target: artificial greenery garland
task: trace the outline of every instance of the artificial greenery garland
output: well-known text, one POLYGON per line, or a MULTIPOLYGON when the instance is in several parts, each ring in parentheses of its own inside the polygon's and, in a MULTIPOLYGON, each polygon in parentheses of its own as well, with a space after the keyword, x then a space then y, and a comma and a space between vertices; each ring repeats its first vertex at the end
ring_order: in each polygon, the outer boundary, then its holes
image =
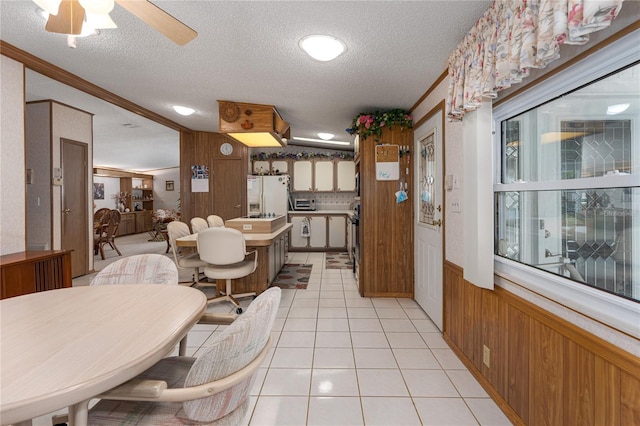
POLYGON ((372 113, 361 113, 352 120, 351 126, 345 130, 351 135, 358 134, 363 139, 373 135, 375 140, 378 142, 384 127, 391 129, 394 126, 398 126, 402 129, 406 128, 413 129, 413 117, 407 111, 397 108, 385 111, 377 110, 372 113))

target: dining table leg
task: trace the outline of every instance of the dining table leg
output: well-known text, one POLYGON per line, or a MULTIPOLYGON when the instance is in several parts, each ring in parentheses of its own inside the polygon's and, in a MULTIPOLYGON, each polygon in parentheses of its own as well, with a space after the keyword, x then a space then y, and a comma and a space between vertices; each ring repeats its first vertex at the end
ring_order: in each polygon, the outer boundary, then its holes
POLYGON ((87 426, 88 418, 88 407, 90 400, 85 400, 87 401, 82 401, 69 407, 69 426, 87 426))

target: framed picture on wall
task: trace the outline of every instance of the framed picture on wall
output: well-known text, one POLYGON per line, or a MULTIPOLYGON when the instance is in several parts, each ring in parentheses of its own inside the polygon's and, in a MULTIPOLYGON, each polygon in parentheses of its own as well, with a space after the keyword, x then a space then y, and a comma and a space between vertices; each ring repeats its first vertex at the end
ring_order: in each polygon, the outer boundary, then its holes
POLYGON ((93 199, 96 200, 103 200, 104 198, 104 183, 94 183, 93 186, 93 199))
POLYGON ((165 186, 166 184, 166 191, 174 191, 174 181, 172 180, 167 180, 165 186))

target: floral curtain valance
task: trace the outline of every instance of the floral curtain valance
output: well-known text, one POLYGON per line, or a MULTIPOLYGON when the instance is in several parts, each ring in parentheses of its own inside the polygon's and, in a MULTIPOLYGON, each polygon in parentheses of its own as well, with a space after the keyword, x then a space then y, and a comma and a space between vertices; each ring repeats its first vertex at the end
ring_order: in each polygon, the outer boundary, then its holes
POLYGON ((620 11, 623 0, 495 0, 492 6, 469 32, 448 59, 450 82, 447 101, 447 114, 450 120, 461 120, 465 112, 475 110, 482 102, 482 97, 495 98, 498 92, 520 82, 529 75, 530 68, 542 68, 559 57, 559 49, 561 44, 585 44, 588 40, 588 34, 607 27, 620 11))

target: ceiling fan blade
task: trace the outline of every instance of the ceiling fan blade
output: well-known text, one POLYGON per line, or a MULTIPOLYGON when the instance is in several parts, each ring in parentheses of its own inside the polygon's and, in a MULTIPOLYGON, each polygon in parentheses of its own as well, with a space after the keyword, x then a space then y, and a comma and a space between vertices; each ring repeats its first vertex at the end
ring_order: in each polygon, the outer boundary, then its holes
POLYGON ((116 3, 134 15, 166 36, 177 44, 182 46, 189 42, 197 36, 197 32, 186 25, 152 3, 147 0, 116 0, 116 3))
POLYGON ((63 0, 60 4, 58 14, 56 15, 49 15, 45 28, 47 31, 57 33, 77 35, 81 33, 83 23, 85 15, 85 11, 84 9, 77 0, 63 0))

